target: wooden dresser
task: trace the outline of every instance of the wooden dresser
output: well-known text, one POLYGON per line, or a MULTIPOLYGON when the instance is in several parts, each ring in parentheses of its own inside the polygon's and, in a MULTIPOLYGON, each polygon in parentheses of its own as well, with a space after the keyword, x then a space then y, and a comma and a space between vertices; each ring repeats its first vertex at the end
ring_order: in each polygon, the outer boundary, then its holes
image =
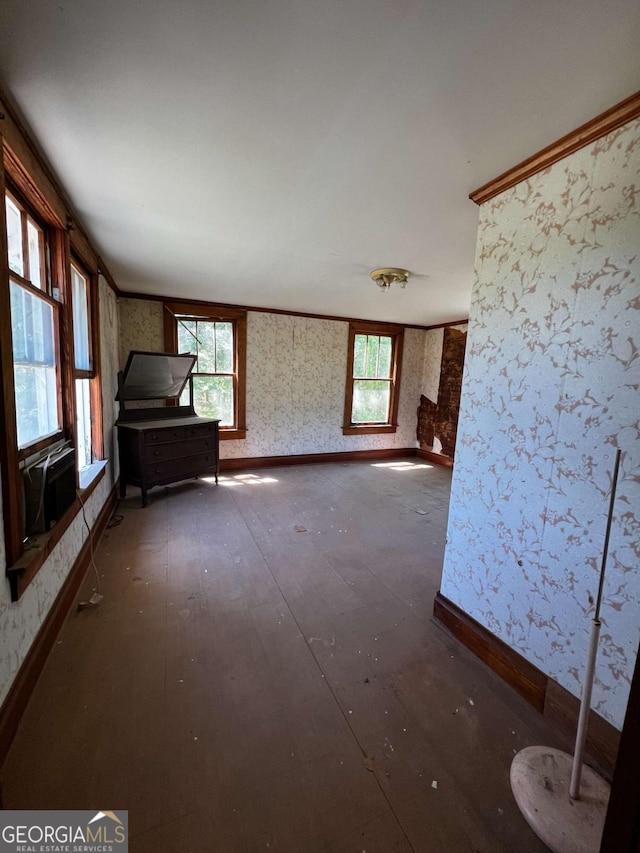
POLYGON ((117 423, 120 470, 120 496, 125 498, 127 484, 138 486, 142 493, 142 506, 147 506, 147 492, 150 488, 200 476, 214 476, 217 485, 219 469, 219 420, 195 415, 192 392, 188 405, 178 405, 181 393, 189 379, 195 356, 131 351, 125 370, 118 377, 118 396, 120 411, 117 423), (154 407, 128 408, 126 403, 154 400, 163 403, 154 407))
POLYGON ((120 496, 125 497, 127 482, 140 487, 142 494, 142 505, 147 506, 147 489, 157 485, 163 485, 203 475, 213 475, 217 484, 219 469, 219 420, 194 416, 165 417, 165 413, 173 411, 168 408, 162 410, 163 417, 148 420, 117 422, 118 433, 120 468, 120 496))

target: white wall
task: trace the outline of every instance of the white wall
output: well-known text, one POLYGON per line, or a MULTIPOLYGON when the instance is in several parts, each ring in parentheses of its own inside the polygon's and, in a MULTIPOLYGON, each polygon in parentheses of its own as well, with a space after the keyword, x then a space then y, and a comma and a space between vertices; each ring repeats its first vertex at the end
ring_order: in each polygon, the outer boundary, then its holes
MULTIPOLYGON (((0 525, 0 556, 3 576, 0 580, 0 703, 5 699, 13 681, 87 537, 87 532, 81 513, 74 520, 17 603, 11 603, 9 584, 4 574, 5 563, 4 529, 0 525)), ((114 418, 112 377, 116 376, 118 328, 116 297, 102 278, 99 286, 101 348, 103 383, 103 424, 106 450, 111 448, 114 418)), ((87 501, 86 513, 89 524, 93 524, 108 497, 114 482, 114 469, 110 464, 105 475, 87 501)))
POLYGON ((615 725, 621 727, 640 634, 640 228, 640 123, 635 121, 488 202, 481 207, 472 302, 443 577, 442 593, 576 696, 580 693, 590 625, 591 601, 596 595, 615 449, 624 451, 613 525, 602 614, 602 630, 593 708, 615 725))
MULTIPOLYGON (((395 434, 342 436, 348 338, 348 322, 249 311, 247 317, 247 437, 243 440, 221 442, 221 458, 237 458, 335 452, 381 448, 417 447, 416 428, 423 368, 425 331, 413 329, 405 329, 398 419, 399 427, 395 434)), ((120 360, 124 364, 130 349, 164 350, 162 303, 128 298, 120 300, 120 360)))

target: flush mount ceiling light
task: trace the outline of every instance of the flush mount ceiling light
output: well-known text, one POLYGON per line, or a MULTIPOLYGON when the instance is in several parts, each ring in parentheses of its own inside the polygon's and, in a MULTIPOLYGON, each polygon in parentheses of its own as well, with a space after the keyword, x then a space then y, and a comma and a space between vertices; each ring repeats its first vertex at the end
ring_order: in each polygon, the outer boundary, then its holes
POLYGON ((399 284, 402 288, 406 287, 407 281, 410 274, 408 270, 397 268, 381 268, 371 271, 370 276, 373 280, 383 292, 388 291, 392 284, 399 284))

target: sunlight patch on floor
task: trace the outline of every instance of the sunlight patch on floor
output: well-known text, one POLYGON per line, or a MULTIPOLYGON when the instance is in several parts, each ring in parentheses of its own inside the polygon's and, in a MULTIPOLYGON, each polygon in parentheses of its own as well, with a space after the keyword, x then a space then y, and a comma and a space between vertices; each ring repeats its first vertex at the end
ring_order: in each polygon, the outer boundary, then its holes
MULTIPOLYGON (((255 485, 269 483, 278 483, 277 479, 272 477, 253 474, 240 474, 236 475, 220 475, 218 479, 220 485, 230 487, 245 485, 255 485)), ((201 478, 209 482, 215 482, 215 478, 201 478)))
POLYGON ((415 463, 402 460, 394 461, 379 463, 372 463, 372 467, 380 467, 400 471, 404 471, 422 469, 430 469, 434 467, 433 465, 422 463, 415 463))

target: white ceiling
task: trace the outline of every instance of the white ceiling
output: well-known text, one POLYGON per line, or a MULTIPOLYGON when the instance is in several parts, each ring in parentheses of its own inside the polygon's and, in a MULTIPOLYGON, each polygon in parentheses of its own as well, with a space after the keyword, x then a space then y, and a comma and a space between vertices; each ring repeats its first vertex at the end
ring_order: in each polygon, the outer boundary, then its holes
POLYGON ((634 0, 218 0, 2 0, 0 7, 0 80, 17 104, 122 290, 315 313, 431 325, 467 317, 472 282, 477 210, 468 193, 640 88, 640 2, 634 0), (379 291, 367 276, 371 268, 392 265, 414 272, 406 290, 379 291))

